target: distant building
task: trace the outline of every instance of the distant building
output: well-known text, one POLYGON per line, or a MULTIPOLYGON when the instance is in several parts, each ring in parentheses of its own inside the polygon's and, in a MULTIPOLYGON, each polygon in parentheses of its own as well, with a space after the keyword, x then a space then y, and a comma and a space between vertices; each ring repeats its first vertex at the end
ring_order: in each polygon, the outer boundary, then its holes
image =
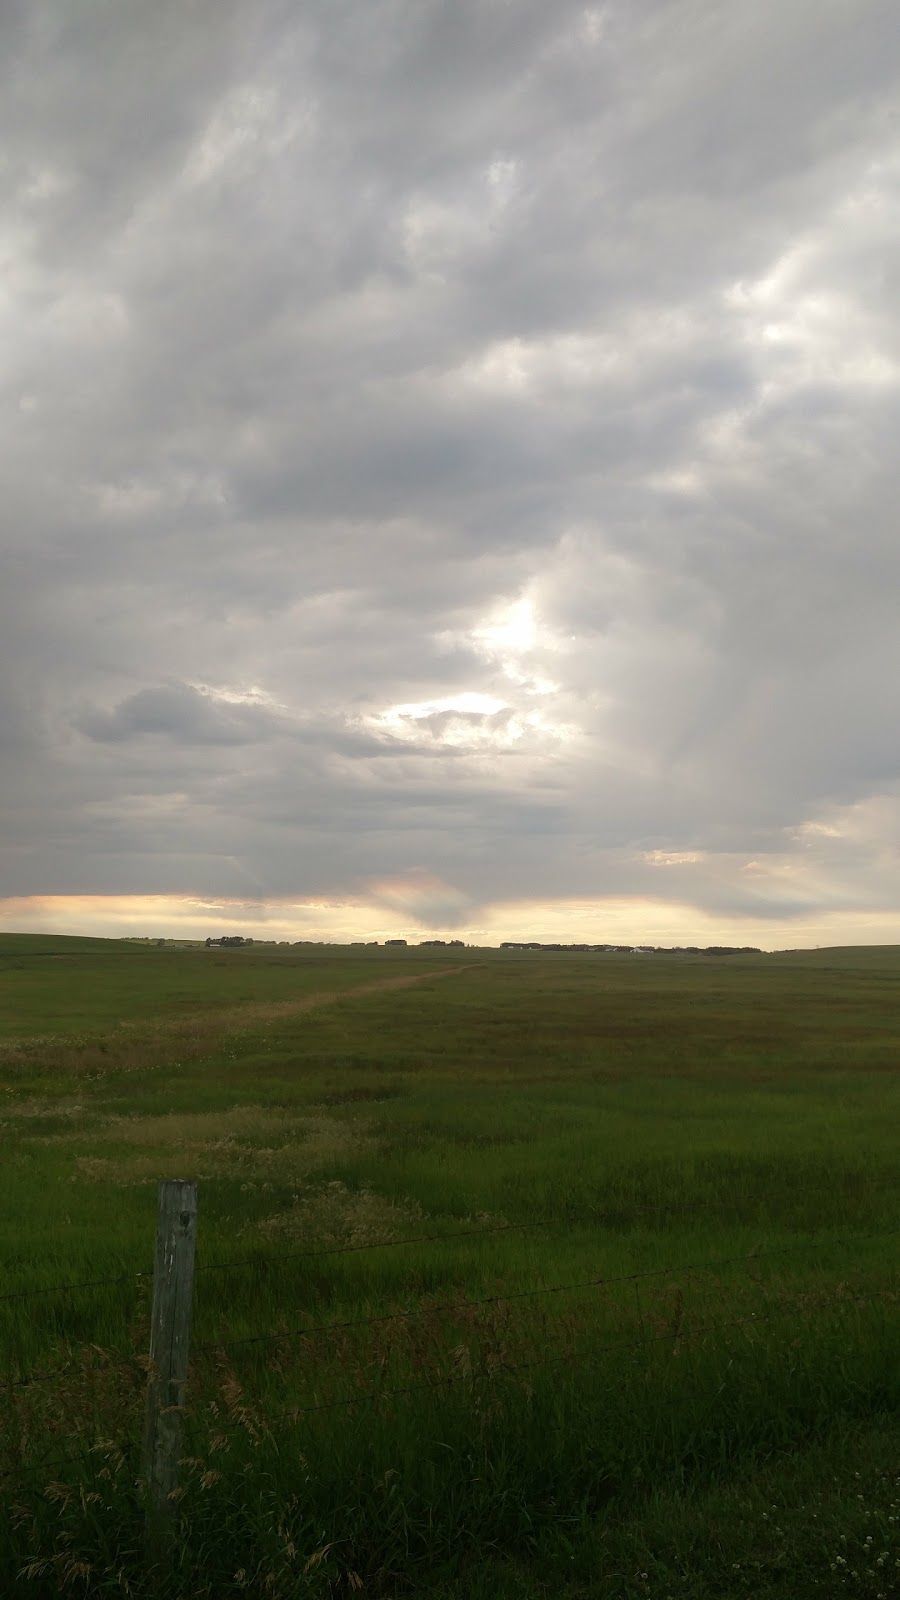
POLYGON ((223 936, 216 939, 211 938, 207 938, 206 943, 206 948, 240 947, 247 942, 242 936, 223 936))
POLYGON ((407 940, 404 938, 394 938, 385 940, 385 947, 407 947, 407 940))

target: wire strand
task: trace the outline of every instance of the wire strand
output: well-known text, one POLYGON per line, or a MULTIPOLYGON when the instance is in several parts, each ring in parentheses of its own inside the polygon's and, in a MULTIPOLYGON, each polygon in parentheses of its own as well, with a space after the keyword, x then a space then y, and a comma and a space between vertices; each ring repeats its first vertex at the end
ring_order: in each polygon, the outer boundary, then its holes
MULTIPOLYGON (((769 1251, 757 1251, 741 1256, 718 1258, 704 1262, 644 1269, 637 1272, 612 1276, 600 1276, 553 1285, 543 1285, 519 1291, 408 1309, 359 1318, 335 1321, 274 1333, 223 1341, 209 1340, 194 1346, 194 1353, 228 1350, 255 1345, 305 1338, 353 1328, 428 1317, 528 1299, 626 1283, 636 1283, 650 1278, 697 1272, 708 1272, 717 1268, 764 1260, 797 1252, 796 1247, 784 1247, 769 1251)), ((866 1237, 890 1237, 892 1231, 866 1237)), ((852 1244, 857 1240, 845 1240, 841 1244, 852 1244)))
MULTIPOLYGON (((346 1329, 429 1317, 437 1314, 459 1312, 486 1306, 631 1282, 677 1274, 707 1272, 720 1268, 806 1253, 809 1245, 777 1247, 768 1251, 753 1251, 743 1255, 669 1266, 642 1269, 638 1272, 611 1276, 598 1276, 557 1285, 542 1285, 511 1293, 412 1308, 358 1318, 340 1320, 277 1332, 223 1340, 208 1340, 193 1344, 192 1355, 303 1339, 346 1329)), ((7 1380, 7 1387, 22 1388, 63 1376, 72 1371, 72 1361, 64 1365, 7 1380)), ((849 1247, 863 1240, 897 1236, 900 1228, 853 1236, 837 1241, 826 1241, 832 1247, 849 1247)), ((106 1364, 125 1368, 140 1364, 141 1358, 134 1353, 111 1354, 106 1364)))
POLYGON ((91 1280, 81 1280, 1 1294, 0 1303, 23 1300, 56 1293, 72 1292, 81 1289, 103 1287, 131 1282, 134 1279, 152 1277, 149 1273, 139 1271, 114 1277, 91 1280))
MULTIPOLYGON (((866 1303, 887 1297, 891 1291, 876 1291, 870 1296, 836 1296, 813 1308, 799 1301, 792 1302, 787 1306, 737 1319, 720 1319, 697 1328, 671 1330, 648 1337, 634 1337, 613 1341, 595 1350, 588 1359, 576 1359, 567 1354, 520 1363, 504 1363, 496 1369, 504 1375, 555 1366, 571 1361, 579 1366, 594 1365, 598 1357, 622 1349, 640 1350, 650 1345, 663 1342, 681 1343, 708 1333, 744 1326, 757 1325, 804 1309, 809 1315, 830 1307, 866 1303)), ((338 1409, 346 1409, 369 1401, 403 1396, 471 1381, 480 1375, 492 1377, 492 1371, 481 1374, 470 1372, 448 1374, 441 1378, 388 1389, 381 1388, 365 1391, 358 1395, 308 1406, 284 1408, 271 1419, 276 1421, 338 1409)), ((219 1424, 220 1431, 233 1431, 247 1425, 242 1422, 219 1424)))
MULTIPOLYGON (((253 1255, 229 1261, 198 1264, 196 1271, 227 1271, 233 1268, 250 1267, 292 1259, 302 1259, 437 1242, 448 1242, 458 1239, 486 1237, 504 1233, 549 1227, 589 1228, 601 1225, 605 1217, 596 1214, 588 1218, 548 1218, 516 1223, 503 1223, 492 1227, 457 1230, 450 1232, 410 1236, 397 1239, 342 1246, 323 1247, 307 1250, 278 1252, 264 1255, 253 1255)), ((661 1207, 629 1213, 633 1217, 659 1214, 661 1207)))
MULTIPOLYGON (((864 1295, 834 1296, 815 1305, 796 1300, 770 1310, 739 1318, 718 1319, 695 1328, 675 1328, 649 1336, 632 1336, 612 1341, 592 1351, 589 1357, 574 1357, 569 1352, 519 1363, 502 1362, 497 1368, 447 1374, 440 1378, 389 1388, 380 1387, 352 1396, 307 1406, 282 1408, 270 1421, 277 1422, 339 1409, 350 1409, 360 1404, 435 1390, 487 1377, 492 1380, 497 1372, 502 1376, 558 1366, 569 1362, 580 1367, 595 1365, 599 1357, 623 1349, 639 1351, 651 1345, 667 1342, 677 1345, 710 1333, 746 1326, 754 1326, 796 1313, 812 1315, 837 1307, 866 1304, 896 1296, 897 1291, 883 1290, 864 1295)), ((93 1458, 99 1451, 115 1451, 124 1457, 129 1445, 97 1440, 88 1450, 68 1457, 28 1465, 20 1469, 28 1474, 47 1471, 93 1458)), ((250 1431, 245 1420, 221 1423, 215 1420, 215 1429, 220 1432, 250 1431)), ((1 1475, 4 1481, 18 1475, 12 1468, 1 1475)), ((260 1431, 268 1431, 270 1426, 267 1422, 260 1431)))
MULTIPOLYGON (((229 1261, 197 1263, 196 1273, 261 1266, 292 1259, 307 1259, 330 1255, 348 1254, 428 1243, 443 1243, 459 1239, 484 1237, 545 1227, 592 1228, 602 1226, 610 1216, 624 1216, 625 1220, 663 1215, 699 1215, 722 1212, 718 1203, 673 1205, 661 1201, 658 1206, 629 1210, 625 1207, 613 1207, 581 1217, 562 1216, 499 1224, 491 1227, 456 1230, 449 1232, 425 1234, 359 1244, 329 1246, 239 1257, 229 1261)), ((871 1186, 877 1193, 897 1185, 871 1186)), ((746 1226, 741 1221, 734 1226, 746 1226)))
MULTIPOLYGON (((610 1215, 621 1216, 627 1209, 610 1207, 606 1212, 594 1213, 586 1217, 557 1217, 502 1224, 487 1228, 473 1228, 347 1245, 323 1246, 316 1249, 256 1254, 227 1261, 200 1262, 195 1265, 195 1275, 213 1271, 230 1271, 245 1267, 261 1267, 291 1259, 308 1259, 409 1246, 419 1244, 451 1242, 458 1239, 472 1239, 547 1227, 594 1228, 601 1226, 610 1215)), ((152 1272, 136 1269, 116 1276, 90 1280, 76 1280, 0 1294, 0 1303, 8 1303, 56 1293, 68 1293, 83 1289, 115 1286, 152 1278, 152 1272)), ((714 1204, 674 1206, 661 1202, 659 1206, 627 1211, 626 1220, 664 1214, 703 1214, 720 1211, 721 1207, 714 1204)), ((856 1239, 881 1236, 879 1234, 855 1235, 856 1239)), ((888 1186, 875 1186, 880 1191, 888 1186)), ((735 1226, 748 1225, 738 1222, 735 1226)))

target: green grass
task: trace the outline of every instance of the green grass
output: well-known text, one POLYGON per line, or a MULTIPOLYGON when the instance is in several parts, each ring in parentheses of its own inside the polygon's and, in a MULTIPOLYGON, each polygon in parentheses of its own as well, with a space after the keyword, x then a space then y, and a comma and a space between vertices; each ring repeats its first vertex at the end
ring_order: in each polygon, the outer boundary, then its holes
POLYGON ((0 1537, 0 1593, 211 1596, 420 1595, 429 1599, 686 1596, 709 1600, 900 1594, 897 1299, 900 952, 892 948, 729 958, 270 948, 224 952, 0 935, 0 1259, 5 1293, 122 1275, 120 1283, 0 1302, 0 1368, 6 1375, 0 1465, 15 1513, 0 1537), (157 1178, 198 1176, 200 1215, 192 1371, 177 1570, 165 1580, 143 1573, 138 1460, 157 1178))

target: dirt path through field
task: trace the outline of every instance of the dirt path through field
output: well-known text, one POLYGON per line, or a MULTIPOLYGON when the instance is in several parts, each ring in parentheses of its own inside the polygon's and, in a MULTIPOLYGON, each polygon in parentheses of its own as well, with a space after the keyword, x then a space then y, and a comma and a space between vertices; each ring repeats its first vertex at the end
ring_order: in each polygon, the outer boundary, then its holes
POLYGON ((254 1002, 214 1010, 204 1009, 174 1017, 141 1017, 123 1021, 98 1033, 75 1039, 65 1035, 27 1036, 0 1043, 0 1062, 11 1064, 41 1055, 45 1061, 84 1072, 94 1068, 107 1069, 114 1064, 126 1070, 137 1070, 150 1064, 161 1066, 176 1053, 184 1060, 215 1048, 226 1035, 277 1024, 280 1020, 337 1003, 403 989, 459 974, 481 964, 475 962, 413 974, 372 981, 343 989, 325 990, 291 999, 254 1002))
MULTIPOLYGON (((216 1024, 226 1029, 246 1022, 276 1021, 280 1018, 298 1014, 343 1001, 411 987, 434 979, 448 977, 469 970, 478 963, 448 967, 419 974, 389 978, 357 985, 343 990, 322 991, 293 1000, 273 1001, 252 1003, 217 1013, 216 1024)), ((178 1019, 177 1025, 183 1026, 184 1019, 178 1019)))

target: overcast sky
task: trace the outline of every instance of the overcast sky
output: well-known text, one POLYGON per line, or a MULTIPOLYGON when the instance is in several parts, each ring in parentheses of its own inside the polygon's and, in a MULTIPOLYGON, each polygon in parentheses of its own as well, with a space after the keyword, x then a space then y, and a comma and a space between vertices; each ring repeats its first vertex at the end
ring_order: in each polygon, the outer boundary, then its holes
POLYGON ((797 944, 900 940, 900 21, 895 0, 617 0, 595 6, 543 0, 7 0, 0 11, 0 788, 0 925, 68 931, 275 932, 281 937, 535 937, 797 944))

